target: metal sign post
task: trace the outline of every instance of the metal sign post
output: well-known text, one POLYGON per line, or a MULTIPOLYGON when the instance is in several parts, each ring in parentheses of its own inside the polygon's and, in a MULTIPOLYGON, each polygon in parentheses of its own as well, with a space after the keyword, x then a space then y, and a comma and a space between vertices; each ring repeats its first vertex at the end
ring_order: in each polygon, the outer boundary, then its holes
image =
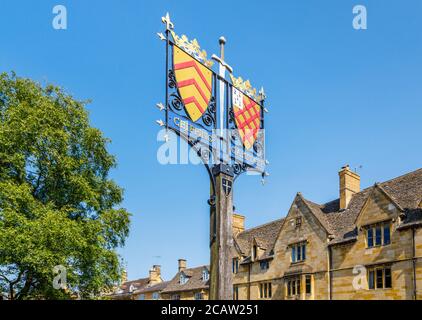
POLYGON ((213 61, 208 59, 205 51, 201 50, 197 39, 190 41, 185 35, 177 36, 168 13, 162 20, 166 27, 165 34, 158 33, 160 40, 166 41, 166 73, 165 104, 157 104, 158 108, 165 113, 165 121, 160 120, 156 122, 166 130, 165 141, 168 142, 168 130, 173 131, 193 148, 201 159, 210 177, 210 198, 208 202, 210 206, 210 300, 233 300, 231 260, 233 245, 232 223, 233 207, 233 188, 236 178, 243 173, 250 172, 260 174, 263 180, 268 175, 266 172, 264 122, 264 114, 266 110, 263 105, 265 98, 263 88, 258 94, 248 81, 233 76, 233 69, 225 62, 224 49, 226 41, 223 36, 219 39, 220 47, 220 57, 213 55, 212 59, 217 61, 219 67, 218 74, 212 70, 213 61), (228 70, 231 81, 225 78, 228 70))

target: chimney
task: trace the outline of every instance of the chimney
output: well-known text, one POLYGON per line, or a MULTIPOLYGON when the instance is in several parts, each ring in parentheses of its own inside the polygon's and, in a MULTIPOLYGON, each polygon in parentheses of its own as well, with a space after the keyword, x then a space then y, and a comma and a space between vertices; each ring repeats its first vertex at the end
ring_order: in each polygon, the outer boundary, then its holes
POLYGON ((152 284, 160 283, 161 281, 161 266, 157 265, 154 265, 151 270, 150 268, 149 275, 149 283, 152 284))
POLYGON ((232 220, 232 224, 233 236, 237 236, 239 233, 244 231, 245 229, 245 216, 233 213, 232 220))
POLYGON ((340 192, 340 209, 342 210, 347 208, 354 194, 360 192, 360 177, 358 174, 351 171, 349 165, 345 165, 339 172, 340 192))
POLYGON ((126 269, 123 269, 121 276, 121 284, 126 283, 128 280, 127 273, 126 269))
POLYGON ((187 264, 185 259, 179 259, 178 262, 178 271, 180 272, 185 270, 186 268, 186 266, 187 264))

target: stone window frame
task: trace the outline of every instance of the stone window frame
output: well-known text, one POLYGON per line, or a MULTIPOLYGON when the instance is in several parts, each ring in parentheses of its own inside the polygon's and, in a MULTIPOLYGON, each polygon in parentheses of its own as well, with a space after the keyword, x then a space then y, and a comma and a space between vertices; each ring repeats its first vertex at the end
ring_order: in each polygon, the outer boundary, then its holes
POLYGON ((313 291, 313 276, 311 274, 307 274, 306 276, 305 274, 305 293, 307 296, 311 296, 313 291), (308 286, 308 279, 309 281, 309 287, 308 286), (309 289, 309 293, 308 291, 308 287, 309 289))
POLYGON ((390 290, 394 287, 393 284, 393 280, 392 265, 390 264, 380 264, 382 265, 378 265, 367 267, 367 280, 368 290, 390 290), (378 286, 378 272, 381 271, 382 273, 381 277, 383 283, 381 287, 378 286), (389 286, 386 285, 386 270, 389 270, 389 286), (373 285, 371 286, 370 280, 370 276, 372 272, 372 277, 373 285))
POLYGON ((297 275, 295 276, 290 276, 285 279, 285 291, 286 297, 291 298, 300 298, 302 293, 301 287, 302 285, 302 275, 297 275))
POLYGON ((260 283, 259 284, 259 298, 262 299, 271 299, 272 297, 272 282, 262 282, 260 283))
POLYGON ((386 220, 366 225, 361 228, 364 230, 365 238, 365 243, 366 249, 378 248, 388 246, 392 244, 391 240, 393 225, 393 221, 391 220, 386 220), (380 244, 376 244, 377 239, 376 232, 379 227, 381 231, 381 242, 380 244), (389 232, 388 243, 386 243, 385 238, 385 227, 388 226, 389 228, 389 232), (372 246, 370 246, 369 235, 369 231, 371 230, 372 232, 372 246))
POLYGON ((288 248, 290 251, 290 263, 293 264, 297 264, 305 262, 307 258, 307 253, 308 241, 304 240, 306 241, 302 241, 295 243, 289 245, 288 248), (298 253, 300 253, 300 259, 298 259, 298 253), (298 250, 299 246, 301 248, 298 250))
POLYGON ((236 274, 239 272, 239 258, 237 257, 235 258, 233 258, 232 261, 232 271, 235 275, 236 274))
POLYGON ((261 260, 259 261, 260 269, 261 271, 265 271, 269 269, 270 267, 270 261, 268 260, 261 260))
POLYGON ((194 300, 204 300, 204 296, 203 292, 195 292, 194 295, 194 300))
POLYGON ((239 300, 239 285, 233 285, 233 300, 239 300))

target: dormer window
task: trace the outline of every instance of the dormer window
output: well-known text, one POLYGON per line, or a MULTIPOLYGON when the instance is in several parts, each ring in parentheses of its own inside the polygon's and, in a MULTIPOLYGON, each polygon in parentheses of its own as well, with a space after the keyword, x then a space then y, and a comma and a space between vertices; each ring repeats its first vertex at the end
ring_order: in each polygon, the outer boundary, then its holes
POLYGON ((391 243, 391 222, 386 222, 388 223, 383 223, 371 225, 366 227, 366 233, 367 247, 370 248, 388 245, 391 243))
POLYGON ((252 259, 254 260, 257 259, 257 246, 255 245, 253 245, 252 255, 252 259))
POLYGON ((202 272, 202 279, 204 282, 209 280, 209 274, 208 270, 204 269, 202 272))
POLYGON ((136 287, 135 286, 131 284, 129 288, 129 292, 131 293, 135 291, 136 289, 136 287))
POLYGON ((183 285, 187 283, 188 279, 185 274, 181 273, 179 279, 180 286, 181 285, 183 285))
POLYGON ((261 271, 265 271, 269 269, 269 261, 267 260, 263 260, 265 261, 260 261, 260 267, 261 271))

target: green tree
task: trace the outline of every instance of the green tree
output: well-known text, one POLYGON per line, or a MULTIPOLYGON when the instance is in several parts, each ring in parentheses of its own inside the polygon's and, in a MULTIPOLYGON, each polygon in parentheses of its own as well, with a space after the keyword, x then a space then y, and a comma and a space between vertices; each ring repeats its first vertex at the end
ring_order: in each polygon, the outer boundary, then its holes
POLYGON ((109 176, 109 172, 116 164, 115 158, 107 152, 106 147, 109 142, 99 130, 90 126, 85 101, 77 101, 59 87, 51 85, 43 86, 31 80, 18 77, 14 74, 2 73, 0 77, 0 291, 10 299, 66 299, 76 292, 84 299, 94 298, 106 288, 111 288, 120 278, 122 267, 116 249, 124 244, 129 232, 130 214, 118 205, 122 202, 123 190, 109 176), (67 289, 57 289, 53 285, 56 275, 52 269, 59 265, 66 267, 67 289))

